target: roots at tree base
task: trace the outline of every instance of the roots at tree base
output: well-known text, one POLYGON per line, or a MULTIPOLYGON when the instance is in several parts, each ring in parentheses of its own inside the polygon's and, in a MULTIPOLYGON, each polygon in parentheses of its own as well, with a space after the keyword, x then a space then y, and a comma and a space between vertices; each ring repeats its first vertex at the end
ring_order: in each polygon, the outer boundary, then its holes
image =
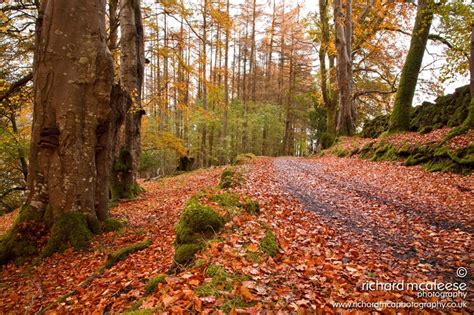
POLYGON ((120 228, 122 224, 111 224, 117 221, 110 218, 101 223, 96 217, 78 212, 62 212, 53 219, 53 212, 56 213, 49 204, 44 211, 39 210, 33 207, 25 205, 21 209, 17 219, 12 227, 2 238, 0 242, 0 265, 13 261, 17 263, 22 263, 28 258, 34 256, 38 256, 42 258, 49 256, 56 252, 61 252, 70 247, 77 250, 86 248, 89 244, 92 235, 100 233, 104 230, 108 231, 120 228))
POLYGON ((132 199, 139 195, 144 190, 134 180, 131 173, 132 169, 132 157, 129 151, 125 149, 121 149, 119 156, 115 161, 112 168, 112 174, 111 201, 117 201, 121 199, 132 199))

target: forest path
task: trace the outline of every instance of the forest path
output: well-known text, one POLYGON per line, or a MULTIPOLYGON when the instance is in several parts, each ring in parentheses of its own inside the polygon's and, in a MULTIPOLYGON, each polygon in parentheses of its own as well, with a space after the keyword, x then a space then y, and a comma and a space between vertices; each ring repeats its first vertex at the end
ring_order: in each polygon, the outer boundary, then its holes
MULTIPOLYGON (((464 198, 460 198, 458 204, 441 202, 450 199, 450 190, 441 190, 435 189, 430 193, 429 186, 442 184, 446 186, 447 182, 438 180, 439 176, 435 175, 429 180, 418 182, 419 191, 400 190, 398 186, 411 179, 403 179, 402 166, 399 178, 390 178, 390 170, 376 169, 363 176, 345 177, 329 171, 322 162, 298 159, 275 159, 274 164, 277 178, 286 191, 299 200, 306 210, 312 211, 317 214, 321 222, 337 230, 337 235, 346 243, 361 243, 371 251, 378 253, 377 257, 384 259, 387 254, 395 266, 400 265, 408 274, 414 265, 423 265, 431 276, 443 276, 444 280, 455 280, 456 263, 462 254, 470 252, 466 240, 472 239, 474 228, 472 212, 474 208, 472 186, 464 190, 471 189, 469 193, 459 191, 459 184, 456 193, 466 198, 466 206, 460 207, 464 198), (427 195, 440 200, 426 200, 427 195)), ((341 168, 346 172, 357 171, 360 161, 342 160, 341 168)))
MULTIPOLYGON (((408 167, 386 162, 372 162, 355 158, 324 157, 315 159, 287 158, 279 158, 260 162, 259 169, 265 169, 265 173, 272 175, 250 180, 258 182, 260 187, 271 186, 282 194, 300 203, 303 210, 310 211, 316 215, 314 222, 308 222, 307 229, 312 229, 311 225, 322 225, 331 230, 331 240, 355 250, 373 265, 384 265, 405 277, 414 279, 422 275, 432 280, 457 281, 456 271, 459 266, 469 267, 473 261, 472 244, 474 229, 474 177, 450 174, 428 173, 417 167, 408 167)), ((343 259, 343 263, 351 261, 349 256, 343 259)))
MULTIPOLYGON (((146 238, 153 240, 151 246, 128 257, 103 273, 86 288, 53 308, 60 313, 91 313, 95 311, 118 313, 131 307, 137 299, 144 298, 142 308, 159 310, 182 309, 211 310, 222 306, 223 298, 239 295, 242 289, 214 296, 196 296, 198 285, 206 284, 205 269, 212 264, 222 265, 228 273, 245 275, 250 279, 239 284, 248 288, 255 305, 251 313, 260 309, 280 310, 284 313, 295 313, 301 307, 309 308, 324 307, 324 313, 330 313, 334 302, 363 301, 413 301, 417 292, 367 292, 360 289, 363 282, 471 281, 472 277, 456 278, 456 269, 463 266, 472 271, 473 256, 472 249, 474 218, 474 175, 466 176, 426 172, 418 167, 407 167, 387 162, 372 162, 355 158, 322 157, 310 158, 256 158, 247 165, 239 166, 246 180, 236 191, 257 201, 262 209, 258 216, 244 214, 229 223, 219 239, 200 254, 204 266, 193 266, 175 275, 167 277, 167 283, 148 297, 144 297, 144 287, 150 277, 167 271, 172 262, 175 225, 186 201, 197 192, 216 186, 223 168, 206 169, 142 184, 147 191, 135 200, 122 202, 112 210, 112 216, 129 220, 122 231, 103 234, 95 237, 89 250, 77 252, 70 250, 48 257, 35 267, 10 265, 0 268, 0 313, 35 313, 70 291, 102 265, 108 253, 146 238), (259 243, 269 229, 275 234, 280 247, 279 255, 273 257, 265 256, 258 248, 259 243), (250 260, 249 252, 258 257, 250 260)), ((473 285, 468 285, 471 295, 473 285)))

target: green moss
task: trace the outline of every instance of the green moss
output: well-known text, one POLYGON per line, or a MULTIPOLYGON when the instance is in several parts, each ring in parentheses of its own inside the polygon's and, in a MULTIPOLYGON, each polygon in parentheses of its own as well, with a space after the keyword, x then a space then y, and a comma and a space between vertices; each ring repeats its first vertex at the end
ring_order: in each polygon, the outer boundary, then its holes
POLYGON ((241 176, 234 168, 230 167, 225 169, 221 175, 221 177, 219 187, 223 189, 226 189, 235 187, 239 186, 242 180, 241 176))
POLYGON ((391 161, 396 160, 398 159, 397 152, 397 151, 392 145, 388 144, 380 143, 371 158, 372 161, 391 161))
POLYGON ((53 220, 54 216, 54 212, 53 208, 51 204, 48 204, 45 210, 43 220, 46 226, 49 228, 53 225, 54 221, 53 220))
POLYGON ((175 253, 174 260, 177 264, 184 265, 191 263, 194 258, 194 255, 201 249, 201 245, 199 244, 195 244, 189 243, 191 244, 175 244, 175 253))
POLYGON ((176 263, 183 265, 189 264, 193 259, 196 252, 203 248, 206 239, 210 238, 222 228, 224 224, 224 219, 211 208, 199 203, 199 198, 195 196, 190 199, 185 208, 176 227, 175 255, 174 259, 176 263))
POLYGON ((144 189, 136 183, 128 184, 124 182, 114 182, 112 185, 111 191, 112 197, 112 202, 117 202, 118 200, 125 199, 133 199, 137 197, 138 195, 144 191, 144 189))
POLYGON ((410 144, 403 144, 398 150, 397 155, 401 157, 407 157, 411 155, 414 151, 415 147, 414 149, 410 144))
POLYGON ((224 274, 225 273, 225 269, 220 265, 216 264, 210 264, 206 269, 206 274, 211 277, 215 277, 215 276, 224 274))
POLYGON ((249 163, 252 160, 256 158, 255 154, 251 153, 243 153, 245 154, 240 154, 235 158, 234 163, 236 165, 241 165, 249 163))
POLYGON ((247 252, 245 256, 247 260, 253 263, 259 263, 261 259, 259 254, 256 252, 247 252))
POLYGON ((323 132, 325 133, 322 133, 320 141, 321 141, 321 148, 324 149, 330 148, 335 142, 336 140, 336 135, 328 132, 323 132))
POLYGON ((229 192, 226 192, 221 194, 213 195, 210 197, 210 201, 216 202, 219 206, 226 207, 240 207, 241 205, 239 196, 237 194, 229 192))
POLYGON ((213 296, 214 296, 218 295, 220 290, 217 287, 214 283, 210 282, 209 283, 205 283, 198 286, 194 291, 195 294, 200 297, 213 296))
POLYGON ((424 169, 431 172, 445 172, 454 171, 456 167, 456 163, 455 163, 450 160, 444 159, 438 162, 434 161, 431 161, 423 165, 424 169))
POLYGON ((222 293, 222 291, 227 291, 229 292, 233 290, 233 281, 244 281, 247 277, 237 274, 229 273, 225 271, 224 267, 216 264, 210 264, 206 269, 206 275, 209 277, 213 277, 211 281, 202 284, 195 289, 195 293, 200 297, 209 296, 214 296, 219 297, 222 293))
POLYGON ((267 230, 264 237, 261 239, 260 244, 260 248, 265 254, 269 256, 274 257, 278 254, 279 250, 279 247, 276 238, 274 234, 271 230, 267 230))
POLYGON ((406 160, 404 164, 406 165, 404 166, 412 166, 424 163, 429 161, 430 159, 430 157, 425 155, 422 153, 414 153, 414 154, 409 156, 406 160))
POLYGON ((21 228, 17 226, 8 231, 2 238, 0 241, 0 265, 6 264, 8 261, 15 260, 19 264, 23 262, 25 258, 37 254, 38 250, 36 244, 28 237, 20 232, 21 228))
POLYGON ((28 205, 23 205, 20 209, 19 214, 17 218, 17 222, 22 222, 33 221, 42 222, 44 217, 44 213, 41 211, 35 208, 28 205))
POLYGON ((119 262, 119 261, 123 260, 131 254, 144 249, 148 247, 152 244, 151 240, 147 239, 147 240, 142 241, 122 248, 108 255, 108 257, 105 263, 104 264, 103 268, 107 269, 113 266, 119 262))
POLYGON ((248 197, 243 205, 243 208, 250 214, 254 215, 258 215, 260 212, 260 208, 259 203, 249 198, 248 197))
POLYGON ((102 233, 102 227, 101 223, 98 219, 97 217, 87 216, 87 220, 88 226, 91 232, 95 234, 99 234, 102 233))
POLYGON ((120 230, 124 225, 122 222, 116 219, 111 218, 107 218, 102 224, 102 228, 104 232, 111 232, 120 230))
POLYGON ((163 283, 162 284, 166 283, 166 275, 162 274, 159 275, 154 277, 153 277, 150 279, 149 280, 145 286, 145 294, 148 295, 152 294, 156 289, 159 283, 163 283))
POLYGON ((436 148, 435 147, 433 155, 436 157, 440 157, 444 158, 445 157, 449 157, 449 149, 445 147, 441 146, 436 148))
POLYGON ((115 172, 127 172, 131 170, 132 164, 131 155, 129 151, 123 148, 122 148, 119 153, 119 158, 114 161, 112 169, 115 172))
POLYGON ((371 120, 364 123, 364 125, 363 129, 361 133, 362 137, 369 138, 375 138, 379 137, 382 133, 388 130, 389 126, 389 115, 380 115, 382 116, 378 116, 371 120))
POLYGON ((60 252, 71 246, 77 250, 86 248, 92 235, 91 231, 89 228, 86 215, 78 212, 66 212, 55 219, 48 242, 42 253, 42 257, 46 257, 49 256, 55 252, 60 252))
POLYGON ((349 156, 350 152, 340 147, 337 147, 333 149, 332 152, 335 156, 340 157, 344 157, 349 156))
POLYGON ((184 221, 180 221, 176 226, 175 228, 176 232, 176 244, 196 243, 196 244, 201 242, 201 241, 206 238, 200 233, 193 232, 193 230, 188 227, 185 223, 184 221))
POLYGON ((187 206, 181 216, 180 221, 182 221, 184 225, 195 233, 218 232, 222 228, 224 223, 222 218, 211 208, 196 202, 190 202, 187 206))

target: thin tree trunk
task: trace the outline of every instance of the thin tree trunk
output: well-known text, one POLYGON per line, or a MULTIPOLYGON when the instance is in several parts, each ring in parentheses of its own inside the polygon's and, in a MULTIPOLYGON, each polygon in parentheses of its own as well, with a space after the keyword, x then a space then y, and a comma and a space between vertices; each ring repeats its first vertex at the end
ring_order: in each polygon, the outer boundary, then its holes
MULTIPOLYGON (((206 52, 207 44, 207 13, 208 1, 204 0, 204 6, 202 10, 203 25, 202 42, 202 54, 201 58, 202 68, 202 106, 204 111, 207 111, 207 50, 206 52)), ((200 161, 201 166, 207 166, 207 147, 206 143, 207 133, 207 122, 203 121, 202 125, 201 136, 200 161)))
POLYGON ((249 69, 252 74, 251 91, 251 96, 252 102, 256 102, 256 68, 257 70, 256 63, 256 41, 255 37, 256 25, 256 0, 253 0, 252 13, 252 24, 251 41, 250 62, 249 69))
POLYGON ((243 56, 243 89, 242 93, 243 101, 243 110, 244 110, 243 114, 242 139, 242 152, 247 152, 248 148, 248 91, 248 82, 247 69, 247 50, 248 28, 248 22, 246 22, 245 29, 245 40, 243 56))
POLYGON ((221 165, 225 163, 226 154, 227 150, 228 114, 229 106, 229 73, 228 69, 229 53, 230 29, 231 28, 230 21, 229 11, 230 7, 230 0, 226 0, 226 15, 230 25, 226 25, 225 34, 225 41, 224 64, 224 109, 223 120, 222 137, 221 142, 223 147, 220 160, 221 165))
POLYGON ((271 24, 270 35, 269 50, 267 58, 266 77, 266 85, 265 83, 266 91, 266 98, 267 96, 269 100, 273 98, 270 91, 271 83, 272 58, 273 53, 274 39, 275 28, 276 16, 276 0, 274 0, 273 3, 272 21, 271 24))

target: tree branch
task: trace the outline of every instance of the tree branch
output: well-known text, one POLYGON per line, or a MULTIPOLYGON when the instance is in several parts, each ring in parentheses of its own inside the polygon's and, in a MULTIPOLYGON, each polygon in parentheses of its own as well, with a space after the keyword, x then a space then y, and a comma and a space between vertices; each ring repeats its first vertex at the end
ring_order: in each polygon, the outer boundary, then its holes
POLYGON ((359 98, 358 97, 360 96, 372 94, 379 94, 384 95, 396 93, 398 91, 395 89, 390 90, 392 91, 376 90, 371 90, 359 91, 355 93, 354 92, 353 99, 359 98))
POLYGON ((8 90, 2 95, 0 97, 0 102, 2 102, 13 94, 17 92, 19 90, 31 80, 32 80, 33 76, 33 75, 31 72, 16 82, 12 84, 8 90))

